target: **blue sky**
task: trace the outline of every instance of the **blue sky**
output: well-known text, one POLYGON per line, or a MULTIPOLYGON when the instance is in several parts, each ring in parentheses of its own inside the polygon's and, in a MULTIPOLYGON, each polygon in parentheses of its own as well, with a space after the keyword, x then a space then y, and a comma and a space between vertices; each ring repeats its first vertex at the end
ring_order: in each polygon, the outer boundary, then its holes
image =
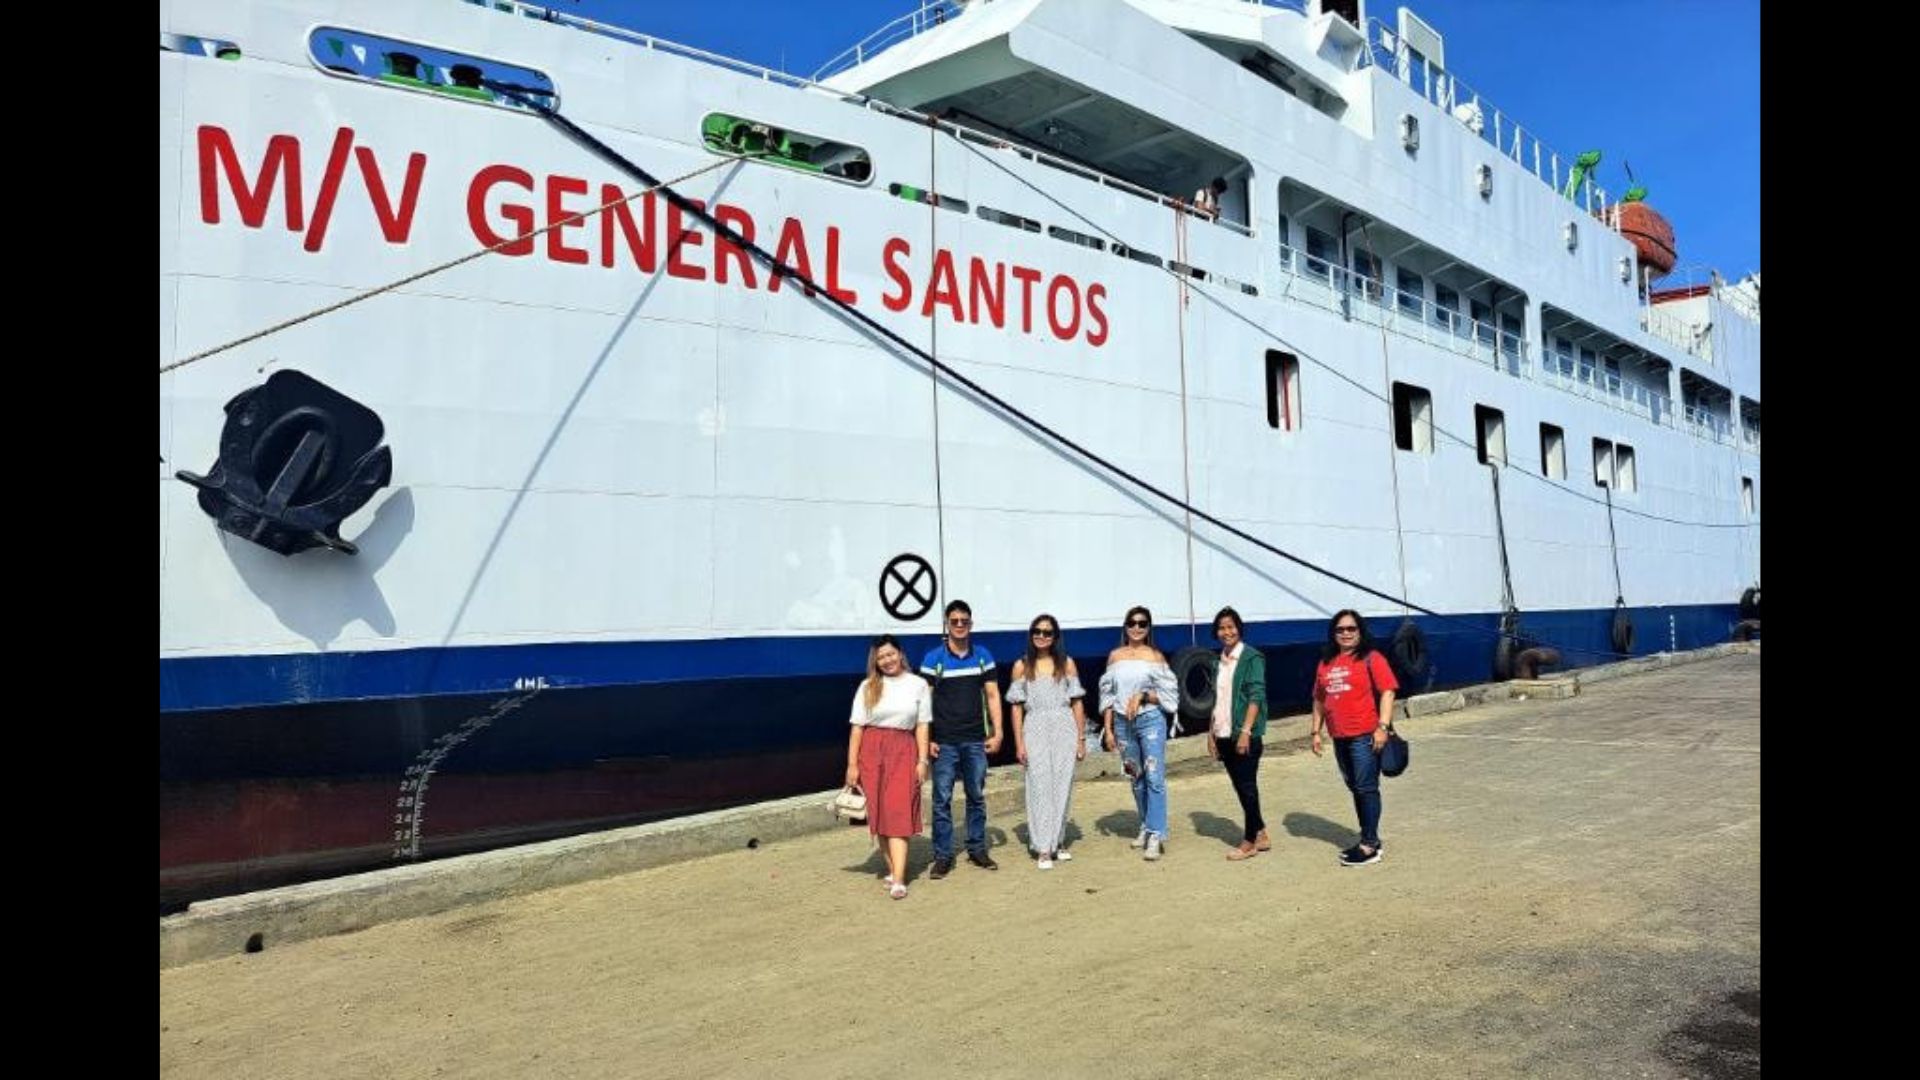
MULTIPOLYGON (((1420 0, 1408 6, 1445 36, 1449 65, 1456 75, 1566 158, 1590 148, 1604 151, 1599 182, 1614 194, 1628 187, 1621 163, 1630 162, 1652 205, 1672 221, 1682 267, 1663 283, 1681 284, 1689 264, 1706 264, 1735 279, 1759 268, 1759 0, 1617 0, 1603 5, 1577 0, 1420 0)), ((699 3, 663 3, 658 0, 546 0, 556 9, 802 75, 917 5, 915 0, 709 0, 699 3)), ((1375 1, 1367 14, 1391 22, 1398 6, 1375 1)))

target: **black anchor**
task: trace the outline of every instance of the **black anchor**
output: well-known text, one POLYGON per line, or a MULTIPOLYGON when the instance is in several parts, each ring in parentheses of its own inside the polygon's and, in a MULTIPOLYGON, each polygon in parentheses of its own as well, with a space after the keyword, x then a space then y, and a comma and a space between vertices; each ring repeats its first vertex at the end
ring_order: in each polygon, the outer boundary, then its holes
POLYGON ((221 529, 287 556, 319 545, 353 555, 358 548, 338 536, 339 524, 391 481, 391 449, 380 445, 385 427, 376 412, 296 370, 273 373, 263 385, 243 391, 228 402, 217 460, 205 477, 180 469, 175 477, 200 489, 198 503, 221 529))

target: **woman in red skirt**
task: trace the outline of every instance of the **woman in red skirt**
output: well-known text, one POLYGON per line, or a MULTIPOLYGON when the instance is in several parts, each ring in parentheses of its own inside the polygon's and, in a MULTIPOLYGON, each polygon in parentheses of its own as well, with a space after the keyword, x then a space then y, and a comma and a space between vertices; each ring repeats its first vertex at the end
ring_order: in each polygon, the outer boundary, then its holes
POLYGON ((882 879, 894 900, 906 898, 908 839, 921 831, 921 787, 928 775, 931 690, 927 681, 908 671, 899 643, 891 634, 875 638, 869 653, 867 676, 853 699, 845 783, 860 786, 867 796, 868 823, 875 840, 884 839, 888 872, 882 879))

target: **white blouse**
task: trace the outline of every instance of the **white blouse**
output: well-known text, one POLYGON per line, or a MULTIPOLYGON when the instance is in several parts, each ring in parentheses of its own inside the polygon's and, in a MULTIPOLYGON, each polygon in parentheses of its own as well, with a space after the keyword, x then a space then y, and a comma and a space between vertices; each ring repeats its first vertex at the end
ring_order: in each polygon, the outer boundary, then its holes
POLYGON ((865 682, 855 689, 850 720, 851 725, 912 731, 915 724, 931 724, 931 686, 917 674, 903 673, 896 676, 882 677, 882 692, 876 707, 870 711, 865 707, 865 682))

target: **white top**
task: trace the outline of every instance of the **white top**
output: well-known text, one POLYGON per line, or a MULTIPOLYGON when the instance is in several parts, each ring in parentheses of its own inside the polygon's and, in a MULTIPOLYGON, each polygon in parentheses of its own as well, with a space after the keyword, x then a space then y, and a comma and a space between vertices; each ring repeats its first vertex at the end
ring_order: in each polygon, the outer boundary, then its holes
POLYGON ((1219 664, 1216 682, 1218 691, 1212 717, 1212 735, 1221 738, 1234 738, 1236 718, 1232 714, 1232 682, 1235 669, 1244 649, 1244 642, 1238 642, 1230 653, 1223 656, 1219 664))
MULTIPOLYGON (((1167 664, 1140 659, 1122 659, 1109 663, 1099 681, 1100 711, 1113 709, 1118 717, 1129 719, 1124 713, 1125 701, 1135 694, 1149 690, 1153 691, 1158 701, 1157 708, 1171 717, 1179 707, 1178 684, 1167 664)), ((1142 703, 1142 711, 1157 707, 1151 703, 1142 703)))
POLYGON ((898 676, 882 677, 883 690, 876 706, 870 713, 865 706, 865 682, 855 689, 850 720, 851 725, 911 731, 915 724, 931 724, 931 688, 925 680, 914 674, 904 672, 898 676))

